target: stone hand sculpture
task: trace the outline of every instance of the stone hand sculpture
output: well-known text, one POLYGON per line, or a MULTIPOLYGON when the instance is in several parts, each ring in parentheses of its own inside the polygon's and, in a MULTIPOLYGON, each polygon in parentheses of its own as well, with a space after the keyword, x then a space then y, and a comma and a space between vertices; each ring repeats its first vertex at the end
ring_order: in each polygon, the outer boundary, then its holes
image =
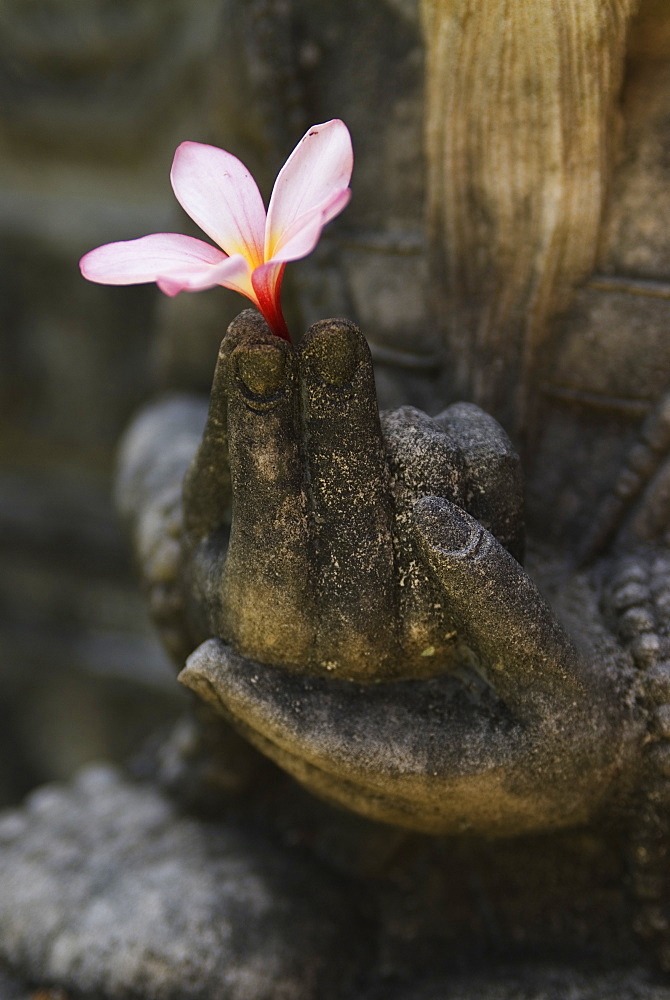
POLYGON ((182 650, 196 646, 180 679, 216 708, 257 747, 318 794, 369 816, 429 832, 474 831, 505 835, 584 822, 631 781, 643 723, 625 697, 630 681, 614 641, 593 623, 599 617, 582 593, 572 599, 584 612, 578 652, 522 567, 523 529, 519 461, 500 425, 472 404, 455 404, 434 419, 408 406, 378 416, 371 360, 361 333, 347 321, 326 321, 313 325, 297 350, 272 335, 256 313, 245 312, 232 324, 221 347, 204 435, 184 480, 182 512, 178 513, 179 481, 198 436, 186 437, 181 459, 160 470, 161 434, 169 434, 174 460, 176 426, 187 424, 183 402, 168 402, 143 418, 126 442, 121 492, 126 510, 134 517, 137 545, 163 626, 182 628, 182 650))

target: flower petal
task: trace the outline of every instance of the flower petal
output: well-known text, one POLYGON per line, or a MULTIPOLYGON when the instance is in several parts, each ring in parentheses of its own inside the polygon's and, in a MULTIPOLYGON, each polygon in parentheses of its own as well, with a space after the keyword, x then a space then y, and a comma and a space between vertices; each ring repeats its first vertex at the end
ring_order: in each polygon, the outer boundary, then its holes
POLYGON ((286 262, 303 258, 312 252, 318 242, 325 224, 341 212, 347 205, 351 197, 351 191, 348 187, 334 193, 330 202, 320 206, 300 217, 283 235, 280 246, 271 259, 271 262, 286 262))
POLYGON ((90 251, 80 260, 80 269, 86 279, 100 283, 118 285, 134 284, 155 281, 158 275, 173 267, 197 269, 219 263, 227 257, 223 252, 207 243, 188 236, 162 233, 149 235, 138 239, 107 244, 90 251))
POLYGON ((310 128, 292 153, 277 177, 269 205, 265 234, 265 260, 278 259, 287 240, 295 237, 303 219, 306 225, 313 225, 316 210, 326 213, 322 225, 340 211, 347 202, 337 200, 348 187, 353 167, 353 153, 350 134, 342 120, 335 119, 310 128), (338 206, 329 214, 328 206, 338 206))
POLYGON ((117 285, 139 284, 156 281, 166 294, 173 295, 182 290, 197 290, 223 285, 253 296, 248 262, 240 255, 228 257, 219 249, 192 237, 176 234, 153 234, 134 240, 107 244, 91 251, 80 260, 81 273, 89 280, 104 284, 117 285))
POLYGON ((255 181, 245 166, 232 154, 213 146, 192 142, 182 142, 176 151, 170 175, 175 195, 186 212, 228 255, 243 254, 253 267, 262 263, 266 214, 261 195, 255 181))
POLYGON ((254 270, 251 277, 257 306, 268 324, 272 332, 290 342, 290 335, 281 308, 280 293, 285 267, 284 263, 269 262, 254 270))
POLYGON ((252 302, 256 305, 256 298, 251 281, 251 268, 246 258, 240 254, 236 254, 229 257, 225 257, 220 263, 207 267, 196 273, 177 272, 165 273, 156 279, 159 288, 167 295, 173 296, 182 291, 199 291, 219 286, 229 288, 250 298, 252 302))

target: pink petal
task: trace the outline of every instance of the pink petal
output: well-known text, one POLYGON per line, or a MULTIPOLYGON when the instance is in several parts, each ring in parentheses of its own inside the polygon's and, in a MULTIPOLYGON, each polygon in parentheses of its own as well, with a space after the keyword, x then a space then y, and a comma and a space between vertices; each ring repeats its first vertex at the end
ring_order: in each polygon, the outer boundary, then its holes
POLYGON ((325 224, 341 212, 351 199, 351 192, 350 188, 345 189, 335 192, 330 202, 316 208, 302 216, 283 234, 280 247, 271 259, 274 262, 286 262, 303 258, 312 252, 318 242, 325 224))
POLYGON ((184 272, 178 273, 165 274, 157 279, 158 286, 166 295, 173 296, 182 291, 198 291, 220 286, 228 288, 247 296, 256 304, 256 299, 251 282, 251 268, 246 258, 240 254, 236 254, 229 257, 225 257, 221 262, 205 269, 198 273, 190 274, 184 272))
POLYGON ((171 268, 200 270, 204 265, 209 266, 219 263, 227 256, 217 248, 191 237, 177 234, 154 234, 137 239, 107 244, 92 250, 81 259, 80 268, 83 276, 92 281, 106 284, 123 285, 155 281, 158 275, 171 268))
POLYGON ((173 295, 182 290, 198 290, 221 285, 253 295, 247 260, 239 255, 228 257, 216 247, 188 236, 176 234, 153 234, 134 240, 107 244, 89 252, 80 261, 81 274, 89 280, 104 284, 125 285, 156 281, 166 294, 173 295))
MULTIPOLYGON (((349 131, 342 121, 336 119, 310 128, 295 148, 277 177, 269 205, 265 236, 265 259, 284 259, 282 251, 288 240, 295 238, 302 224, 312 227, 319 211, 323 213, 321 227, 346 205, 342 194, 348 187, 353 167, 353 152, 349 131)), ((318 235, 305 254, 312 250, 318 235)))
POLYGON ((186 212, 228 255, 243 254, 254 267, 262 262, 266 214, 261 195, 255 181, 244 165, 230 153, 213 146, 192 142, 182 142, 176 151, 171 171, 171 181, 175 195, 186 212))

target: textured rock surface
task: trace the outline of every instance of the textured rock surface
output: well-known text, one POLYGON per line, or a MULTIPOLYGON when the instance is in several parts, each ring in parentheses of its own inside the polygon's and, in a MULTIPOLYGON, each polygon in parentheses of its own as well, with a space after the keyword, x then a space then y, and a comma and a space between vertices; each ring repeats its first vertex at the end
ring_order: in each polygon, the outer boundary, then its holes
POLYGON ((44 786, 19 809, 0 816, 0 1000, 325 1000, 590 1000, 670 1000, 670 990, 645 969, 629 928, 620 857, 601 836, 574 833, 499 843, 405 836, 322 805, 280 776, 267 784, 260 809, 258 796, 232 809, 219 824, 184 817, 153 786, 131 784, 109 766, 87 768, 70 786, 44 786), (334 881, 333 868, 349 873, 334 881))
POLYGON ((340 979, 337 955, 348 954, 347 977, 356 968, 361 932, 346 893, 297 853, 280 849, 231 825, 220 828, 175 815, 173 807, 152 788, 127 784, 111 768, 95 767, 85 770, 71 787, 46 786, 33 794, 22 811, 6 813, 0 822, 0 926, 2 930, 0 956, 16 974, 38 983, 54 983, 69 993, 100 998, 146 997, 155 1000, 307 1000, 346 995, 347 984, 340 979))
POLYGON ((463 977, 457 976, 447 982, 441 981, 404 990, 386 997, 385 1000, 450 1000, 669 1000, 670 989, 649 977, 643 970, 621 971, 588 975, 564 967, 532 966, 520 968, 501 967, 492 974, 463 977))

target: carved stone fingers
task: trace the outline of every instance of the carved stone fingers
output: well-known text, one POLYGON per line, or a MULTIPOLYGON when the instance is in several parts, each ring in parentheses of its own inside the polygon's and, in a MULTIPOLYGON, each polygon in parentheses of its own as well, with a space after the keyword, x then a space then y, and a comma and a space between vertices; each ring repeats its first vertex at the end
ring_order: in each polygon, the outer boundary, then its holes
POLYGON ((299 667, 309 661, 314 643, 314 617, 312 601, 310 554, 296 354, 289 344, 266 331, 262 336, 250 325, 229 355, 226 374, 227 428, 231 475, 232 514, 230 540, 220 583, 220 617, 214 623, 217 634, 226 636, 248 655, 261 658, 266 662, 299 667))
POLYGON ((425 558, 444 592, 460 631, 477 660, 477 667, 487 678, 499 696, 519 718, 535 723, 572 708, 573 717, 592 701, 592 687, 583 676, 579 657, 554 615, 523 568, 481 524, 463 510, 442 498, 428 497, 417 502, 414 509, 416 529, 425 558))
POLYGON ((418 542, 459 630, 460 670, 421 680, 392 680, 372 685, 325 677, 303 677, 250 661, 219 640, 210 640, 192 654, 180 679, 233 722, 254 745, 317 794, 376 819, 431 832, 455 833, 467 829, 489 836, 510 835, 583 823, 611 796, 633 746, 619 717, 598 691, 593 664, 584 663, 523 568, 473 517, 441 497, 418 500, 414 512, 418 542))
POLYGON ((228 371, 230 354, 240 342, 267 342, 268 332, 265 322, 255 310, 248 309, 241 313, 230 325, 220 347, 214 375, 206 424, 197 453, 184 479, 183 487, 185 527, 191 546, 196 545, 230 522, 231 485, 228 440, 228 371))
POLYGON ((395 591, 391 499, 382 443, 371 359, 367 345, 355 325, 338 319, 312 325, 300 350, 304 433, 314 561, 314 592, 317 614, 315 662, 319 670, 340 677, 371 679, 386 677, 397 669, 396 642, 397 617, 395 591))
POLYGON ((298 350, 270 334, 256 315, 246 312, 231 326, 220 351, 208 421, 201 448, 184 486, 193 561, 198 565, 189 586, 198 581, 199 603, 207 603, 211 633, 226 639, 247 656, 296 670, 371 680, 398 671, 397 614, 392 529, 393 513, 369 352, 359 330, 344 320, 315 324, 298 350))

